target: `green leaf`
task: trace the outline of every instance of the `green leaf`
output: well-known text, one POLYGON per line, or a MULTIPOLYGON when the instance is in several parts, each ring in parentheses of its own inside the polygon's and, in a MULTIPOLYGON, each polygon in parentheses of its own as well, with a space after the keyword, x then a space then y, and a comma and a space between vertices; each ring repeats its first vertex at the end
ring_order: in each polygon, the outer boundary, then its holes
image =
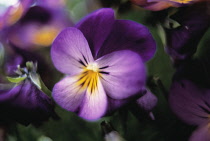
POLYGON ((17 78, 10 77, 6 77, 8 80, 9 81, 13 83, 19 83, 26 79, 27 77, 28 76, 24 76, 20 77, 15 77, 17 78))
POLYGON ((42 91, 46 94, 51 97, 51 92, 46 86, 42 80, 43 79, 40 79, 41 85, 41 91, 42 91))
POLYGON ((4 49, 2 44, 0 42, 0 66, 4 65, 3 64, 5 53, 4 49))
POLYGON ((169 29, 173 29, 178 27, 181 26, 180 23, 179 23, 176 21, 172 19, 168 18, 165 20, 164 26, 169 29))

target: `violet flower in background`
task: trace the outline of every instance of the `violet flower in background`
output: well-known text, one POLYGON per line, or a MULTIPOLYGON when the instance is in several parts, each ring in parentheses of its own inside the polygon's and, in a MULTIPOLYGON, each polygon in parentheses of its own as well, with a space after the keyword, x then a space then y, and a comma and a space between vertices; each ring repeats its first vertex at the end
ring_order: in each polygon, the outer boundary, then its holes
POLYGON ((177 81, 173 82, 170 92, 169 102, 174 113, 182 120, 186 123, 191 124, 189 125, 194 125, 198 126, 198 129, 194 131, 192 135, 189 140, 192 141, 199 141, 197 140, 204 141, 209 141, 210 139, 209 123, 210 105, 210 89, 208 88, 201 87, 195 83, 189 80, 185 79, 177 81))
POLYGON ((172 7, 180 7, 187 6, 192 4, 201 2, 205 1, 209 1, 207 0, 131 0, 131 2, 140 6, 148 10, 154 11, 158 11, 166 9, 172 7))
POLYGON ((176 21, 181 25, 175 28, 167 29, 165 27, 166 37, 166 52, 169 54, 175 65, 179 65, 182 62, 191 58, 196 51, 200 40, 206 32, 210 25, 210 18, 209 9, 210 4, 209 2, 205 2, 197 4, 196 4, 181 10, 170 18, 176 21))
POLYGON ((1 115, 0 120, 4 122, 9 122, 16 121, 22 124, 27 125, 31 123, 36 124, 36 125, 41 123, 49 119, 49 117, 56 119, 58 118, 55 112, 54 111, 54 103, 51 98, 46 95, 42 90, 44 89, 39 77, 39 76, 36 72, 36 65, 30 62, 26 62, 27 67, 25 68, 20 68, 20 66, 19 66, 17 71, 16 72, 19 76, 14 78, 8 77, 8 81, 15 83, 13 87, 9 88, 3 87, 1 87, 5 85, 1 85, 0 94, 0 113, 1 115))
POLYGON ((36 0, 36 4, 42 6, 51 8, 55 9, 60 8, 64 8, 65 9, 66 8, 67 0, 36 0))
POLYGON ((0 31, 5 28, 14 24, 22 17, 31 5, 33 2, 33 0, 16 0, 10 1, 12 0, 5 2, 7 0, 1 0, 0 3, 0 31))
POLYGON ((148 10, 154 11, 158 11, 166 9, 172 6, 172 4, 168 2, 164 1, 149 2, 148 0, 131 0, 131 2, 139 6, 148 10))
POLYGON ((72 26, 73 24, 70 19, 70 17, 64 7, 59 6, 57 7, 53 7, 46 4, 45 5, 44 0, 42 4, 38 2, 31 6, 26 12, 19 20, 17 23, 12 26, 8 27, 8 29, 2 33, 1 33, 4 39, 8 40, 17 46, 24 49, 29 50, 38 48, 42 47, 46 47, 50 46, 54 39, 60 31, 66 27, 72 26))
POLYGON ((209 123, 210 105, 210 79, 209 75, 210 65, 209 60, 197 59, 192 59, 194 60, 189 60, 182 65, 180 65, 176 72, 171 86, 169 98, 169 103, 172 110, 177 116, 179 118, 184 122, 190 125, 198 126, 198 127, 193 133, 189 140, 192 141, 209 141, 210 139, 209 123))
MULTIPOLYGON (((16 76, 15 70, 16 70, 18 65, 22 66, 21 67, 25 66, 26 62, 30 61, 35 62, 39 65, 37 72, 39 73, 43 81, 48 88, 52 88, 55 82, 52 80, 53 70, 53 66, 50 65, 41 54, 36 53, 38 52, 33 52, 22 49, 19 47, 11 43, 7 43, 9 44, 2 44, 2 47, 5 55, 4 56, 1 61, 2 61, 2 65, 0 71, 3 74, 0 74, 0 75, 5 76, 16 76)), ((3 78, 5 78, 4 76, 3 78)))
POLYGON ((96 11, 84 18, 77 24, 75 28, 68 28, 62 31, 55 40, 52 46, 51 55, 53 62, 56 68, 63 73, 67 74, 67 76, 55 85, 53 89, 53 97, 60 106, 65 109, 76 113, 81 117, 88 120, 95 120, 100 118, 105 115, 112 106, 110 103, 111 100, 125 100, 135 96, 140 97, 145 89, 146 73, 144 62, 152 58, 155 52, 156 48, 155 42, 147 28, 140 24, 127 20, 114 20, 114 10, 105 8, 96 11))

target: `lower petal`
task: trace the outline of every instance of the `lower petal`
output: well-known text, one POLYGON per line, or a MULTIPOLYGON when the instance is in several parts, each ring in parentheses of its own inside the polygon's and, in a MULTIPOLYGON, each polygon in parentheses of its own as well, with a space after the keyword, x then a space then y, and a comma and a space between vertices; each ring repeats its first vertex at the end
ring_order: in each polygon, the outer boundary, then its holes
POLYGON ((107 107, 107 97, 103 87, 99 79, 98 86, 95 91, 94 90, 91 94, 88 90, 84 98, 83 104, 80 110, 79 115, 81 117, 88 120, 96 120, 100 118, 106 113, 107 107))
POLYGON ((67 77, 62 80, 55 85, 52 92, 52 95, 54 99, 58 104, 59 105, 63 108, 69 111, 76 112, 81 104, 85 94, 85 90, 81 90, 79 86, 77 84, 76 86, 77 78, 74 76, 70 76, 68 77, 67 77))

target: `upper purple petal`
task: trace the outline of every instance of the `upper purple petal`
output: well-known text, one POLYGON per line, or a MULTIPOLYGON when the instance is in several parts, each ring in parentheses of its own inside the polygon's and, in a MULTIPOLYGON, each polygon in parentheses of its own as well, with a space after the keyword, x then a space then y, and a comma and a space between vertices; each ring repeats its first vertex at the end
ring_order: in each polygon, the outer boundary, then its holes
POLYGON ((138 23, 128 20, 115 20, 115 22, 111 32, 104 43, 103 44, 103 45, 99 51, 97 58, 98 58, 104 55, 112 52, 115 51, 126 49, 128 49, 138 53, 141 57, 144 62, 152 58, 156 50, 156 45, 155 41, 152 36, 148 29, 144 26, 138 23))
POLYGON ((79 22, 76 26, 78 29, 82 31, 87 40, 91 50, 94 58, 95 58, 99 50, 109 35, 112 29, 113 25, 115 21, 114 16, 114 12, 112 9, 108 8, 105 8, 98 10, 89 15, 79 22))

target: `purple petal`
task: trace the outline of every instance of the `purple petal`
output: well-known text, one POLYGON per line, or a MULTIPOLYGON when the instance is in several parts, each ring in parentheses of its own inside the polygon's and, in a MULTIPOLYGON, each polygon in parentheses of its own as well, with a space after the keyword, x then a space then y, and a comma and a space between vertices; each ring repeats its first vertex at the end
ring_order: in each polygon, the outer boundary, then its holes
POLYGON ((143 111, 147 112, 151 112, 156 105, 157 105, 157 101, 158 101, 157 97, 148 90, 147 89, 147 93, 141 97, 136 101, 138 106, 139 106, 139 109, 140 107, 143 111))
POLYGON ((135 95, 132 97, 125 99, 119 99, 121 100, 117 99, 113 99, 109 97, 108 98, 109 103, 108 106, 108 110, 107 114, 109 114, 120 108, 124 107, 131 103, 134 103, 136 100, 137 99, 141 97, 141 96, 145 94, 142 92, 138 93, 137 95, 135 95))
POLYGON ((17 1, 17 3, 13 4, 7 7, 6 8, 4 12, 4 7, 6 5, 2 5, 3 9, 0 10, 3 10, 3 11, 0 12, 0 30, 4 28, 12 25, 16 23, 25 13, 31 5, 33 2, 33 0, 21 0, 17 1))
POLYGON ((197 129, 193 132, 189 140, 190 141, 209 141, 210 139, 210 138, 209 123, 204 123, 206 124, 202 125, 197 129))
POLYGON ((88 44, 87 41, 83 35, 78 29, 74 28, 67 28, 61 32, 57 37, 53 43, 51 50, 51 54, 52 60, 56 68, 60 71, 67 74, 76 74, 80 72, 81 72, 83 67, 87 66, 88 62, 92 62, 93 60, 93 58, 88 44))
POLYGON ((82 105, 80 110, 79 115, 80 116, 85 119, 90 120, 96 120, 102 117, 106 113, 107 109, 107 97, 103 87, 100 81, 101 80, 99 80, 97 89, 91 93, 90 94, 88 90, 83 101, 83 105, 82 105))
POLYGON ((10 76, 12 75, 15 75, 15 70, 16 70, 18 65, 22 64, 24 61, 23 57, 19 55, 16 54, 8 58, 7 63, 6 61, 4 68, 5 66, 6 74, 10 76))
POLYGON ((175 62, 175 63, 179 63, 179 61, 188 59, 189 58, 196 52, 200 40, 209 27, 210 25, 210 16, 208 12, 208 5, 205 3, 199 3, 182 10, 175 15, 174 14, 174 19, 178 21, 179 22, 181 26, 173 29, 166 29, 167 45, 166 51, 172 58, 175 62))
POLYGON ((136 53, 128 50, 124 50, 122 51, 117 51, 106 55, 96 60, 99 66, 101 74, 101 80, 105 90, 110 97, 114 99, 123 99, 128 98, 135 95, 142 90, 143 85, 144 86, 146 78, 146 72, 144 64, 141 59, 139 55, 136 53))
POLYGON ((210 90, 206 89, 207 88, 202 88, 198 86, 192 82, 188 80, 182 80, 180 81, 175 81, 172 85, 171 89, 170 90, 169 102, 171 107, 173 111, 180 119, 189 124, 195 125, 199 125, 205 122, 206 121, 208 121, 210 109, 210 90))
POLYGON ((112 9, 108 8, 104 8, 94 12, 85 18, 76 25, 77 28, 80 29, 86 38, 88 42, 92 52, 94 58, 95 58, 99 50, 109 35, 112 29, 114 22, 114 12, 112 9))
POLYGON ((131 2, 140 6, 148 10, 154 11, 158 11, 166 9, 170 7, 173 7, 172 3, 163 1, 151 2, 148 1, 150 0, 131 0, 131 2))
POLYGON ((54 104, 52 100, 29 81, 27 80, 25 81, 24 81, 20 84, 12 89, 7 91, 3 90, 0 90, 0 112, 1 116, 0 119, 6 121, 14 120, 26 125, 30 123, 39 123, 46 120, 51 116, 55 117, 56 115, 54 112, 54 104))
POLYGON ((38 0, 36 1, 37 5, 42 5, 46 7, 57 8, 61 8, 65 7, 66 3, 66 0, 38 0))
POLYGON ((152 58, 156 50, 156 44, 151 34, 148 29, 144 26, 138 23, 132 21, 126 20, 116 20, 113 27, 111 32, 101 48, 97 56, 97 58, 98 58, 106 54, 119 50, 128 49, 138 53, 142 58, 142 59, 144 62, 152 58))
POLYGON ((81 104, 85 94, 85 90, 80 90, 80 87, 76 85, 76 82, 79 80, 74 76, 69 76, 71 77, 67 77, 62 80, 55 85, 52 92, 52 95, 57 104, 61 106, 63 108, 69 111, 76 112, 81 104))

